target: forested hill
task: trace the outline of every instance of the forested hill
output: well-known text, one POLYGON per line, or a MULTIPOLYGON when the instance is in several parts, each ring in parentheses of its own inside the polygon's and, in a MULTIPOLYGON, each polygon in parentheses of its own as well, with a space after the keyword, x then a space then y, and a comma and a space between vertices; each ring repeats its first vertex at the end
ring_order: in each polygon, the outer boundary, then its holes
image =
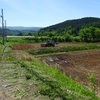
MULTIPOLYGON (((88 26, 92 25, 95 26, 95 24, 99 22, 100 24, 100 18, 88 17, 85 18, 77 19, 64 21, 64 22, 54 25, 44 28, 44 30, 53 29, 64 28, 73 27, 71 28, 78 26, 76 27, 81 26, 87 26, 88 24, 88 26)), ((100 26, 99 25, 99 27, 100 27, 100 26)))
POLYGON ((85 17, 85 18, 70 20, 69 20, 59 23, 58 24, 47 27, 44 28, 39 31, 38 30, 38 35, 40 35, 41 36, 50 34, 51 32, 56 35, 60 35, 61 36, 66 34, 66 33, 71 35, 78 36, 81 29, 92 27, 96 28, 100 28, 100 18, 90 17, 85 17))

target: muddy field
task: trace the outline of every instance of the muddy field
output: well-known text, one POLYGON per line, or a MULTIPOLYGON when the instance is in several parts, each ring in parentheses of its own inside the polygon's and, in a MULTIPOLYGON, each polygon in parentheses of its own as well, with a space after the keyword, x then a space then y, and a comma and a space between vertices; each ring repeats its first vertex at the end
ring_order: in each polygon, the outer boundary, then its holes
POLYGON ((98 87, 100 87, 100 50, 91 50, 87 51, 73 52, 71 52, 63 54, 59 54, 53 55, 42 57, 41 58, 46 64, 51 65, 57 65, 61 71, 65 72, 67 76, 71 76, 73 79, 77 79, 78 81, 82 83, 86 86, 88 86, 89 81, 88 77, 89 79, 89 73, 92 72, 96 75, 96 79, 98 83, 98 87))

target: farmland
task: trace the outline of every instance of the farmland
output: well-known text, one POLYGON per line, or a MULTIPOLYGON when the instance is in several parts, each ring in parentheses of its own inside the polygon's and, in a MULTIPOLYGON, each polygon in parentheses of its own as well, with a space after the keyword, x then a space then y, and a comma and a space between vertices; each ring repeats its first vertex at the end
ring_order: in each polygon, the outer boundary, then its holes
MULTIPOLYGON (((88 76, 90 72, 91 74, 91 72, 95 74, 96 75, 96 79, 98 83, 98 87, 99 87, 100 87, 100 74, 99 75, 100 69, 100 50, 88 50, 90 51, 73 52, 61 54, 51 55, 46 56, 42 57, 39 58, 44 60, 42 61, 45 61, 45 63, 51 66, 58 65, 59 69, 64 72, 66 73, 66 75, 70 77, 70 76, 74 79, 76 79, 87 87, 89 86, 89 81, 88 76)), ((98 88, 99 89, 98 91, 100 91, 100 90, 100 88, 98 88)), ((100 96, 100 92, 99 92, 99 94, 100 96)))
MULTIPOLYGON (((92 72, 95 74, 97 82, 98 82, 98 86, 96 86, 97 90, 100 85, 99 75, 100 67, 100 44, 98 43, 88 43, 90 44, 84 43, 60 43, 58 44, 54 47, 50 47, 51 51, 54 49, 59 48, 66 47, 70 47, 68 46, 74 47, 78 47, 78 49, 81 48, 78 46, 82 46, 82 47, 86 46, 89 48, 85 50, 83 49, 80 50, 73 50, 74 48, 68 51, 60 52, 55 53, 55 52, 42 53, 38 54, 40 55, 32 53, 33 50, 41 50, 40 43, 15 43, 9 44, 9 42, 3 46, 1 46, 0 54, 2 55, 2 52, 4 48, 6 46, 4 54, 4 58, 0 58, 0 65, 1 69, 0 76, 0 89, 2 90, 0 93, 0 99, 4 99, 8 98, 11 100, 17 100, 15 99, 24 100, 73 100, 73 98, 79 100, 90 100, 98 100, 98 99, 95 94, 95 91, 91 88, 89 84, 90 80, 88 79, 89 77, 88 75, 92 72)), ((98 89, 98 93, 100 93, 99 91, 98 89)), ((44 48, 47 49, 49 48, 44 48)))

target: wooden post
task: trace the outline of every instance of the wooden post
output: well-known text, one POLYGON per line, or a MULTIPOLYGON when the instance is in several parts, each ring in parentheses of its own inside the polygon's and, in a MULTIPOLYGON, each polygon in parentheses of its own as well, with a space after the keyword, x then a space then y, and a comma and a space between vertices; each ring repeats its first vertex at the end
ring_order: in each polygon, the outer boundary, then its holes
POLYGON ((5 41, 7 42, 7 36, 6 25, 6 19, 5 22, 5 29, 3 30, 5 30, 4 34, 5 32, 5 37, 6 37, 5 41))
POLYGON ((1 11, 2 16, 1 14, 2 22, 2 43, 4 46, 4 19, 3 12, 3 8, 1 11))

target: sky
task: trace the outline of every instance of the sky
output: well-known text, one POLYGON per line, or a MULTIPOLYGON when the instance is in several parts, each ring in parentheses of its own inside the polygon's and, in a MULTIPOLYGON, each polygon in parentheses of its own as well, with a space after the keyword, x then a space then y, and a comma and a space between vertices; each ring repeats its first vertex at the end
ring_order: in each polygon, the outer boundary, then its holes
MULTIPOLYGON (((99 17, 100 19, 100 0, 0 0, 0 9, 3 9, 4 14, 4 18, 7 22, 7 26, 18 26, 35 27, 45 27, 59 23, 67 20, 83 18, 84 17, 99 17)), ((1 26, 1 22, 0 20, 0 24, 1 26)), ((1 11, 0 14, 1 16, 1 11)), ((0 19, 1 21, 1 17, 0 19)))

